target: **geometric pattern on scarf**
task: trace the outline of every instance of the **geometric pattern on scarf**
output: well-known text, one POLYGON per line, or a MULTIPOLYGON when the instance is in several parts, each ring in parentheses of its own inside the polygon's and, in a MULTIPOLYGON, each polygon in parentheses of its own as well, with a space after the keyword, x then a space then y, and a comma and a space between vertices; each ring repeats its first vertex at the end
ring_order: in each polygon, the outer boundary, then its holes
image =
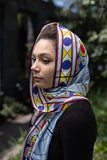
POLYGON ((38 116, 40 113, 36 111, 33 115, 32 117, 30 131, 27 136, 23 148, 20 160, 31 160, 29 159, 38 160, 47 160, 48 153, 49 147, 49 145, 51 141, 55 127, 56 124, 58 120, 61 116, 67 107, 61 106, 60 106, 57 112, 49 113, 42 113, 38 118, 37 114, 38 116))
MULTIPOLYGON (((58 112, 54 114, 50 114, 44 113, 37 119, 34 125, 32 125, 31 129, 28 135, 27 135, 23 149, 22 155, 21 156, 21 160, 23 159, 24 160, 31 160, 29 159, 37 160, 35 159, 40 160, 46 160, 48 155, 48 150, 49 146, 56 123, 59 118, 63 113, 63 111, 59 112, 58 112)), ((35 116, 35 112, 33 116, 33 117, 35 116)), ((32 121, 31 123, 33 123, 32 121)))
MULTIPOLYGON (((56 25, 57 29, 57 34, 58 38, 57 45, 56 62, 53 86, 51 89, 42 89, 37 87, 35 79, 33 77, 33 73, 31 70, 30 77, 30 94, 31 100, 33 107, 37 110, 34 114, 32 118, 31 125, 32 126, 27 137, 22 151, 21 160, 27 160, 31 159, 46 160, 47 158, 49 145, 54 131, 57 120, 58 120, 65 110, 67 108, 73 103, 73 101, 86 99, 87 100, 88 99, 83 96, 85 96, 88 90, 88 85, 90 80, 88 66, 88 56, 85 48, 82 42, 78 36, 64 27, 59 24, 59 23, 54 22, 48 24, 43 27, 40 33, 49 25, 56 25)), ((33 48, 34 49, 36 45, 36 41, 33 48)), ((32 59, 32 53, 31 55, 31 59, 32 59)), ((32 65, 32 61, 31 60, 31 65, 32 65)))
MULTIPOLYGON (((31 100, 34 108, 37 110, 44 112, 50 112, 55 110, 62 104, 66 104, 74 99, 77 99, 76 95, 81 95, 85 96, 87 92, 88 88, 89 80, 90 80, 88 68, 88 56, 85 48, 82 42, 79 37, 72 32, 70 31, 66 28, 55 22, 56 23, 50 23, 44 26, 41 31, 40 33, 49 25, 53 26, 53 24, 57 26, 57 32, 58 37, 57 46, 56 60, 55 73, 53 85, 52 89, 45 90, 36 87, 36 82, 32 75, 32 71, 31 70, 30 79, 30 90, 31 100)), ((35 48, 36 44, 35 42, 33 49, 35 48)))

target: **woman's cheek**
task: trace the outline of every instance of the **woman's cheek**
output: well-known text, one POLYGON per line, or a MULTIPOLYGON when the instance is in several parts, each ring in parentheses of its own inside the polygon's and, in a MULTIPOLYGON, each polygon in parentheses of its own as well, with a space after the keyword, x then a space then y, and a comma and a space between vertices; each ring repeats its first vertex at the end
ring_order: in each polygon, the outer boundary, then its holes
POLYGON ((53 80, 54 72, 53 68, 50 67, 50 69, 49 67, 47 71, 45 71, 45 74, 48 80, 51 81, 52 78, 53 80))

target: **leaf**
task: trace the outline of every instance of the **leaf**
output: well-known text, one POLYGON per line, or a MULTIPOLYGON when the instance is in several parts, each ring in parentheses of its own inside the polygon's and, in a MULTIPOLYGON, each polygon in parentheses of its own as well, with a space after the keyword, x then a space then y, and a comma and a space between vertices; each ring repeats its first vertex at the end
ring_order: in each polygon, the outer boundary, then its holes
POLYGON ((88 34, 90 37, 88 40, 88 42, 92 42, 96 40, 98 38, 98 34, 94 31, 93 32, 89 32, 88 34))
POLYGON ((82 4, 84 5, 88 5, 90 2, 90 0, 82 0, 82 4))
POLYGON ((99 34, 99 42, 107 42, 107 28, 106 28, 102 30, 101 31, 99 34))
POLYGON ((105 70, 101 72, 101 75, 105 78, 107 78, 107 70, 105 70))

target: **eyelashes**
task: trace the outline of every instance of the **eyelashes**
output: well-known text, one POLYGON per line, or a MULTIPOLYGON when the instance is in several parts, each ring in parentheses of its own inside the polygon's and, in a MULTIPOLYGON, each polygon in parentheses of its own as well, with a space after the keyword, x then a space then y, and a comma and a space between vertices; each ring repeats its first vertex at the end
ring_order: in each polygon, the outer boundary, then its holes
MULTIPOLYGON (((40 61, 45 64, 47 64, 51 62, 51 60, 49 59, 41 58, 40 61)), ((34 57, 31 58, 32 60, 33 65, 36 61, 36 58, 32 58, 34 57)))
POLYGON ((35 58, 31 58, 32 62, 32 64, 34 64, 36 60, 35 58))

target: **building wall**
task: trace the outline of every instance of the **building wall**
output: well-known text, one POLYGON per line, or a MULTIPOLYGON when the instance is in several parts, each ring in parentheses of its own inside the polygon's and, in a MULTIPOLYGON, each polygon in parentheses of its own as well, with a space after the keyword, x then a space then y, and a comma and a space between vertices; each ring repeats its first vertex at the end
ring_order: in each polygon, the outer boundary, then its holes
MULTIPOLYGON (((19 38, 18 25, 18 21, 17 17, 18 13, 26 13, 29 19, 30 17, 32 24, 35 35, 37 35, 36 34, 49 16, 52 17, 54 17, 54 6, 50 3, 44 2, 41 0, 30 0, 32 1, 26 0, 1 0, 0 3, 0 93, 4 92, 6 94, 10 94, 10 95, 15 93, 16 85, 16 84, 18 80, 18 73, 21 62, 20 63, 20 58, 22 54, 25 54, 21 48, 19 44, 20 39, 19 38)), ((26 44, 26 39, 25 42, 26 44)))

